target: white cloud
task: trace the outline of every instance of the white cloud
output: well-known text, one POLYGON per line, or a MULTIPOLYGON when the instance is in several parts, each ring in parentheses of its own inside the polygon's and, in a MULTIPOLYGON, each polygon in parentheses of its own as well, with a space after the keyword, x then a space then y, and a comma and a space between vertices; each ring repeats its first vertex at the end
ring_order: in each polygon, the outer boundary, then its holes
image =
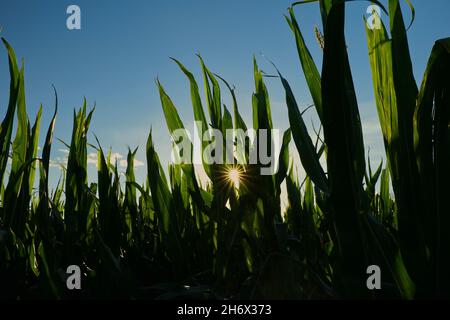
MULTIPOLYGON (((120 153, 114 152, 110 154, 110 165, 114 165, 117 163, 119 167, 126 168, 127 166, 127 161, 124 155, 120 153)), ((68 150, 64 149, 59 149, 57 150, 65 154, 63 158, 59 156, 51 160, 50 161, 50 167, 60 167, 61 165, 66 166, 68 159, 68 150)), ((92 152, 87 154, 87 164, 97 167, 98 163, 98 152, 92 152)), ((144 166, 146 164, 142 161, 134 158, 134 166, 135 168, 144 166)), ((107 157, 107 155, 104 156, 107 157)))
MULTIPOLYGON (((137 159, 134 159, 134 166, 135 168, 144 166, 145 164, 144 162, 137 159)), ((125 168, 126 168, 128 164, 127 160, 124 159, 119 161, 119 166, 125 168)))
POLYGON ((123 161, 119 159, 122 159, 124 156, 122 154, 118 153, 111 153, 110 160, 110 164, 116 165, 114 164, 117 162, 123 161))
POLYGON ((62 166, 66 167, 67 165, 68 160, 67 156, 63 157, 56 157, 55 159, 51 159, 49 163, 49 166, 52 168, 60 168, 62 166))
POLYGON ((137 159, 134 159, 134 166, 137 167, 141 167, 145 165, 145 164, 144 162, 137 159))
POLYGON ((380 125, 378 121, 378 119, 371 119, 362 122, 362 126, 364 134, 368 135, 372 135, 374 134, 379 135, 381 134, 381 130, 380 125))
POLYGON ((87 163, 89 166, 89 164, 97 166, 98 161, 97 158, 97 152, 92 152, 88 154, 87 159, 87 163))

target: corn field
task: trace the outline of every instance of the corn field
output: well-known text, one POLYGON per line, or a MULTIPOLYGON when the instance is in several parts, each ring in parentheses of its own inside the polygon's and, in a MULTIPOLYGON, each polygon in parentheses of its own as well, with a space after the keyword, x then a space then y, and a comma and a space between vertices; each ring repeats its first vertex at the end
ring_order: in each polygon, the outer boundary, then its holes
MULTIPOLYGON (((390 19, 377 30, 366 26, 367 44, 377 110, 384 141, 386 161, 373 170, 367 157, 360 117, 344 35, 345 0, 320 0, 323 36, 317 31, 323 50, 323 60, 320 73, 307 47, 294 11, 307 1, 293 2, 285 17, 296 44, 301 65, 320 124, 320 131, 311 136, 289 83, 276 68, 272 69, 284 88, 290 127, 284 134, 279 155, 279 169, 274 175, 259 175, 262 163, 243 165, 202 163, 210 182, 205 187, 200 184, 193 164, 161 164, 150 131, 146 147, 147 176, 143 184, 137 182, 133 166, 136 150, 129 150, 125 177, 120 177, 118 166, 110 163, 111 153, 103 151, 100 141, 87 141, 90 123, 94 113, 85 102, 74 114, 68 161, 57 186, 50 186, 49 176, 53 131, 57 125, 58 101, 56 89, 53 120, 45 125, 47 134, 42 149, 38 151, 42 106, 33 122, 27 114, 24 81, 25 73, 9 43, 2 39, 7 52, 10 75, 9 103, 0 130, 0 297, 12 299, 128 298, 149 299, 301 299, 390 298, 397 299, 450 298, 450 166, 450 38, 435 41, 420 88, 416 84, 408 46, 407 31, 398 0, 389 0, 385 11, 390 19), (80 266, 82 275, 82 290, 68 290, 66 268, 71 265, 80 266), (88 183, 87 149, 92 146, 98 150, 97 178, 95 183, 88 183), (378 265, 382 273, 381 290, 368 290, 366 269, 371 265, 378 265), (307 177, 302 179, 296 174, 289 149, 291 143, 295 146, 307 177), (288 206, 281 210, 282 183, 286 185, 288 206), (240 177, 239 188, 227 177, 231 169, 240 177)), ((273 129, 269 94, 265 83, 266 75, 254 60, 255 87, 252 96, 253 124, 244 123, 233 87, 206 66, 200 56, 203 91, 193 74, 179 61, 174 59, 189 86, 193 116, 205 132, 210 127, 225 133, 227 129, 273 129), (232 95, 232 110, 222 105, 222 95, 232 95)), ((176 107, 159 80, 157 86, 169 133, 184 127, 176 107)), ((246 140, 246 150, 237 156, 248 160, 250 150, 259 146, 246 140)))

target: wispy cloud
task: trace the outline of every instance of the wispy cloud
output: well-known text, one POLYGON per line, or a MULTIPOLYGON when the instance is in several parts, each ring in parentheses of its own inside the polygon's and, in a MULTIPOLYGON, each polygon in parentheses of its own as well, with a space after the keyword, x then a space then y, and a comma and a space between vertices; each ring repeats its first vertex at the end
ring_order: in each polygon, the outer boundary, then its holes
POLYGON ((50 160, 49 165, 52 168, 60 168, 61 166, 66 167, 67 165, 68 158, 66 157, 57 157, 55 158, 50 160))
POLYGON ((92 165, 97 166, 98 162, 97 153, 95 152, 91 152, 93 153, 89 153, 87 157, 87 161, 88 165, 92 165))
MULTIPOLYGON (((55 158, 50 160, 50 167, 54 167, 67 166, 68 156, 69 152, 65 149, 59 149, 57 150, 65 155, 63 156, 59 156, 55 158)), ((120 168, 127 168, 127 161, 124 155, 120 153, 114 152, 110 154, 110 164, 115 166, 116 162, 120 168)), ((92 152, 87 155, 87 164, 93 166, 97 167, 98 163, 98 156, 97 152, 92 152)), ((144 162, 138 159, 134 159, 134 166, 135 168, 144 166, 145 164, 144 162)))
MULTIPOLYGON (((137 159, 134 159, 134 166, 135 168, 144 166, 145 164, 144 162, 137 159)), ((120 160, 119 162, 119 166, 124 168, 127 167, 128 163, 127 160, 120 160)))

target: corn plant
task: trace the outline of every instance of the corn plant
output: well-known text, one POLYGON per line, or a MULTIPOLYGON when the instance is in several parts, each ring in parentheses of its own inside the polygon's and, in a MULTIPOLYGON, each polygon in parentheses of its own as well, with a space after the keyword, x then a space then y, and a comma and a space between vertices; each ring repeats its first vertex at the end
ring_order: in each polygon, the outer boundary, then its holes
MULTIPOLYGON (((139 182, 134 170, 135 149, 128 150, 126 170, 122 178, 117 163, 112 163, 112 151, 106 152, 97 138, 95 144, 89 143, 89 128, 94 112, 84 99, 81 109, 74 111, 71 141, 65 144, 69 151, 68 161, 57 184, 53 187, 49 181, 51 151, 59 101, 55 88, 55 107, 40 156, 38 146, 42 106, 31 125, 26 109, 23 65, 19 67, 14 51, 7 41, 2 39, 8 54, 10 77, 9 102, 0 129, 0 296, 8 298, 236 298, 324 298, 398 298, 449 297, 450 278, 447 274, 450 239, 445 231, 450 225, 448 214, 449 142, 450 39, 436 41, 420 89, 415 85, 404 23, 398 0, 388 0, 390 35, 383 24, 380 30, 367 28, 368 48, 378 114, 384 139, 387 163, 373 170, 363 140, 361 121, 345 41, 344 26, 346 0, 319 0, 324 36, 315 28, 324 52, 321 73, 309 52, 293 9, 309 0, 293 3, 285 18, 294 36, 301 65, 320 123, 320 130, 310 135, 290 84, 276 68, 278 79, 284 88, 290 128, 284 132, 278 157, 279 171, 270 175, 260 175, 264 162, 249 162, 252 152, 262 147, 271 150, 274 137, 269 134, 268 141, 235 137, 232 144, 245 146, 232 153, 231 163, 210 163, 204 156, 210 145, 203 139, 201 164, 209 182, 203 186, 198 179, 198 168, 189 161, 161 164, 151 130, 145 148, 147 171, 144 181, 139 182), (367 268, 377 264, 382 270, 382 289, 373 291, 366 287, 367 268), (78 265, 82 272, 82 290, 67 290, 68 265, 78 265), (98 155, 96 182, 88 183, 87 148, 94 148, 98 155), (307 177, 301 181, 289 152, 292 139, 307 177), (281 209, 282 183, 286 186, 288 205, 281 209)), ((252 95, 252 124, 246 124, 240 113, 234 87, 208 68, 203 58, 198 56, 203 85, 201 91, 195 76, 178 59, 172 59, 188 82, 193 115, 200 133, 212 138, 209 129, 214 129, 225 136, 227 131, 254 128, 257 134, 273 128, 267 77, 253 58, 254 91, 252 95), (227 106, 222 103, 224 93, 230 95, 233 106, 227 106)), ((169 133, 177 150, 177 130, 185 128, 174 102, 159 79, 156 84, 169 133)), ((225 157, 229 151, 224 141, 215 141, 216 151, 225 157)), ((185 144, 192 147, 194 143, 189 137, 185 144)))
MULTIPOLYGON (((415 84, 409 52, 405 25, 398 0, 389 0, 390 38, 384 25, 380 30, 366 26, 369 52, 377 108, 385 144, 388 168, 383 170, 380 194, 381 206, 376 205, 371 172, 365 177, 369 194, 362 193, 362 180, 364 173, 364 146, 362 141, 361 128, 345 45, 344 30, 344 15, 345 1, 333 0, 320 0, 320 5, 325 33, 322 72, 321 76, 306 46, 292 8, 286 18, 295 36, 302 68, 323 127, 327 154, 328 185, 324 186, 322 170, 314 153, 302 156, 308 149, 302 147, 302 141, 308 140, 304 131, 292 131, 305 169, 316 184, 329 197, 330 211, 335 224, 336 242, 343 260, 339 265, 344 279, 361 275, 362 267, 379 254, 390 273, 402 297, 448 296, 447 276, 444 271, 447 261, 445 251, 449 243, 441 229, 448 227, 447 216, 449 211, 442 195, 449 190, 438 182, 448 174, 442 161, 448 160, 448 153, 444 150, 447 143, 448 118, 443 110, 447 104, 449 39, 438 40, 433 48, 420 92, 415 84), (389 177, 391 177, 396 202, 394 209, 389 198, 389 177), (391 213, 388 231, 378 227, 391 213), (373 203, 367 208, 367 194, 373 203), (374 205, 383 215, 377 217, 374 205)), ((290 112, 291 127, 304 126, 296 110, 290 112)), ((297 109, 288 87, 287 92, 287 107, 297 109)), ((299 1, 295 5, 312 1, 299 1)), ((380 176, 379 169, 373 178, 380 176)), ((343 284, 349 288, 347 279, 343 284)))

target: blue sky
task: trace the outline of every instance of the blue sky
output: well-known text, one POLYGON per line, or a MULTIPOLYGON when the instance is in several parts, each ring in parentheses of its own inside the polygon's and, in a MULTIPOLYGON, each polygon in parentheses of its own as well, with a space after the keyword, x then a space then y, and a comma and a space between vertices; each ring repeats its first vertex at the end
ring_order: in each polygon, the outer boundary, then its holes
MULTIPOLYGON (((311 101, 300 67, 293 37, 283 17, 292 1, 278 0, 174 0, 170 1, 118 0, 42 0, 38 1, 18 0, 0 0, 0 32, 13 46, 18 56, 25 58, 26 74, 27 110, 33 118, 40 104, 44 106, 42 129, 44 135, 53 111, 54 100, 51 84, 55 85, 59 93, 60 107, 54 137, 70 142, 73 109, 81 106, 84 96, 90 105, 97 104, 91 127, 90 143, 94 143, 93 132, 98 136, 104 148, 111 146, 113 150, 125 156, 128 145, 133 148, 140 145, 139 160, 144 160, 144 147, 150 127, 153 127, 156 144, 163 161, 168 159, 169 139, 154 80, 158 77, 175 103, 186 126, 191 128, 192 118, 188 82, 169 57, 176 57, 197 75, 200 84, 199 63, 194 53, 200 53, 211 70, 221 75, 235 85, 240 108, 246 118, 250 119, 251 95, 253 91, 252 56, 255 55, 262 69, 273 74, 273 69, 264 57, 272 60, 289 81, 301 106, 306 107, 311 101), (66 9, 71 3, 81 7, 81 30, 69 31, 66 27, 66 9)), ((375 158, 381 158, 382 151, 374 103, 363 20, 369 1, 347 4, 346 37, 354 80, 365 130, 366 144, 370 146, 375 158)), ((450 35, 450 0, 412 0, 416 10, 416 20, 409 32, 410 47, 417 81, 419 85, 434 41, 450 35)), ((313 56, 320 67, 321 50, 316 43, 313 28, 321 22, 317 3, 296 7, 297 18, 313 56)), ((277 79, 267 79, 275 126, 284 130, 287 126, 287 115, 283 91, 277 79)), ((9 79, 6 51, 0 49, 0 118, 4 116, 8 97, 9 79)), ((52 159, 64 158, 63 145, 55 140, 52 159)), ((410 21, 410 12, 404 5, 405 21, 410 21)), ((224 89, 224 103, 230 106, 229 99, 224 89)), ((306 118, 307 122, 314 118, 311 112, 306 118)), ((137 173, 145 173, 144 167, 139 167, 137 173)))

